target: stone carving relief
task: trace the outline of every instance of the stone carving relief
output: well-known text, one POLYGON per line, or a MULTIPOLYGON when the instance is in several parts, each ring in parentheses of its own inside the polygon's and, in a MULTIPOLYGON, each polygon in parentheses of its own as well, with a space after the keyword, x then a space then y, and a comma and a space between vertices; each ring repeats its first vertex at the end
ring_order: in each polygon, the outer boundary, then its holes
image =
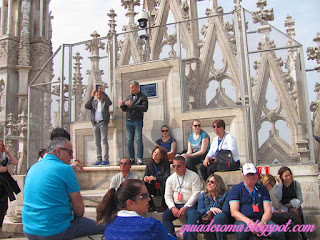
POLYGON ((4 113, 5 111, 5 101, 6 103, 5 98, 5 84, 3 79, 1 79, 0 82, 0 113, 4 113))

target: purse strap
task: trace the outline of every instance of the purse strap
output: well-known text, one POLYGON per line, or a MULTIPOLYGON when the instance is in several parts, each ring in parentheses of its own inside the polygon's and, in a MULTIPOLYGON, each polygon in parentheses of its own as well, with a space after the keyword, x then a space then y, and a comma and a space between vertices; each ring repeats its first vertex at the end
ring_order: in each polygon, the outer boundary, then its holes
POLYGON ((225 138, 228 133, 225 132, 225 133, 218 147, 219 152, 220 151, 222 147, 223 143, 223 142, 225 138))

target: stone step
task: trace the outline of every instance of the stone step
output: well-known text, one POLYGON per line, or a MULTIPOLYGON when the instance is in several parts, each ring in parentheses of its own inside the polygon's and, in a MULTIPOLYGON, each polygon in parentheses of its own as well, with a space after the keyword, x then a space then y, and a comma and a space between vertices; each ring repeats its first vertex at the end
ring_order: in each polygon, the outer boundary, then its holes
POLYGON ((106 194, 107 190, 101 189, 95 189, 91 190, 81 190, 81 194, 84 202, 84 205, 87 207, 96 207, 101 201, 104 195, 106 194))

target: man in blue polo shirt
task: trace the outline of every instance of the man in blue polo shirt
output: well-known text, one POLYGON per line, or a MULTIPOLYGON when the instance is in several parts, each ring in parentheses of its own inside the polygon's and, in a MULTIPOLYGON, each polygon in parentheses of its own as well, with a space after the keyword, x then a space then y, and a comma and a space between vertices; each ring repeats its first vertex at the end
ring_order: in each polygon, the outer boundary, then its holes
POLYGON ((252 163, 248 163, 243 166, 243 182, 233 187, 230 192, 229 196, 229 200, 231 214, 236 220, 235 224, 244 226, 237 228, 236 236, 238 240, 248 240, 252 234, 260 236, 267 236, 269 238, 285 240, 284 232, 275 231, 277 226, 270 220, 272 216, 271 202, 269 193, 266 187, 260 184, 257 184, 258 177, 256 168, 252 163), (273 229, 271 232, 266 229, 273 229), (273 225, 271 226, 265 226, 267 225, 273 225))
POLYGON ((28 239, 35 240, 47 240, 51 239, 58 240, 67 239, 96 234, 104 232, 105 226, 96 224, 93 220, 83 217, 84 213, 84 206, 79 187, 74 171, 70 165, 70 161, 73 157, 72 143, 64 138, 58 137, 53 139, 49 145, 47 154, 43 159, 32 166, 27 173, 25 180, 23 209, 22 212, 23 228, 24 232, 28 239))

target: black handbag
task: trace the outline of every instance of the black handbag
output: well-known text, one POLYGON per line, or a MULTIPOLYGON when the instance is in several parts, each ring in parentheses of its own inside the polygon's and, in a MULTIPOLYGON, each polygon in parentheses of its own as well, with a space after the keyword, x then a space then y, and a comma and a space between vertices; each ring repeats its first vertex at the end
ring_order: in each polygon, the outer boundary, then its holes
POLYGON ((228 171, 237 170, 238 166, 238 165, 235 161, 234 163, 232 152, 229 150, 224 150, 222 149, 217 153, 216 158, 218 162, 217 171, 228 171))

